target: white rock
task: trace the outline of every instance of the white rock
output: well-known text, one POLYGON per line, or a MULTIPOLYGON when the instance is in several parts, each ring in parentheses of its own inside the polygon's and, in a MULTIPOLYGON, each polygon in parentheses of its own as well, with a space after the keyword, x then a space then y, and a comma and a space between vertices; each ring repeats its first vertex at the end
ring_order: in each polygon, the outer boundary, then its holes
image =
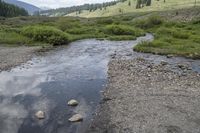
POLYGON ((40 111, 36 112, 35 116, 39 119, 44 119, 45 117, 45 113, 43 111, 40 111))
POLYGON ((69 120, 71 122, 79 122, 83 120, 83 116, 79 114, 76 114, 72 116, 69 120))
POLYGON ((73 99, 69 101, 68 104, 70 106, 77 106, 78 105, 78 101, 77 101, 73 99))

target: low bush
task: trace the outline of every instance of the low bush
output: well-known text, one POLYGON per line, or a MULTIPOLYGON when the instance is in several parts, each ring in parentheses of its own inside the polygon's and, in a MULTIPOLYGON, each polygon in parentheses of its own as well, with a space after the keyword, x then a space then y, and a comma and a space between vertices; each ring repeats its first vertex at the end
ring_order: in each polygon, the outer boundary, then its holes
POLYGON ((163 19, 159 16, 152 16, 146 19, 142 19, 135 21, 135 25, 140 28, 144 29, 153 28, 154 26, 161 25, 163 23, 163 19))
POLYGON ((112 24, 114 25, 110 25, 106 26, 106 32, 107 34, 120 35, 136 35, 136 32, 133 28, 133 27, 122 25, 118 25, 112 24))
POLYGON ((188 39, 189 38, 189 34, 184 32, 185 31, 174 31, 173 30, 172 35, 174 38, 184 39, 188 39))
POLYGON ((65 33, 60 30, 53 27, 45 26, 27 26, 29 27, 24 27, 21 32, 21 34, 30 38, 35 41, 37 41, 51 44, 55 45, 59 45, 64 44, 69 42, 69 38, 68 34, 65 33))
POLYGON ((81 27, 79 20, 66 18, 59 18, 56 23, 57 28, 63 31, 64 31, 74 28, 74 27, 79 28, 81 27))
POLYGON ((164 27, 160 27, 156 32, 156 36, 164 35, 170 37, 172 37, 180 39, 187 39, 191 36, 190 35, 187 31, 180 29, 172 27, 166 27, 168 28, 164 27))
POLYGON ((113 19, 107 18, 102 18, 97 20, 97 24, 112 24, 114 22, 113 19))
POLYGON ((76 28, 76 27, 65 31, 68 33, 73 34, 88 34, 92 32, 92 33, 96 32, 96 29, 92 27, 84 27, 84 26, 80 28, 76 28))
POLYGON ((122 35, 118 36, 110 36, 106 38, 109 40, 116 41, 129 40, 135 40, 136 38, 136 36, 126 35, 122 35))

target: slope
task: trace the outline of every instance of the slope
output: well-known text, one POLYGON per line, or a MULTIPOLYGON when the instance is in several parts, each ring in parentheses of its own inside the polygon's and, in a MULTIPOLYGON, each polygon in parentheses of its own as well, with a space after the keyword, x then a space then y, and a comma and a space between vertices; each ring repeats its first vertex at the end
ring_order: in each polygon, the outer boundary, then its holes
POLYGON ((23 8, 28 11, 29 14, 32 14, 37 11, 41 10, 41 9, 35 6, 21 1, 15 0, 2 0, 5 1, 7 3, 15 5, 19 7, 23 8))
MULTIPOLYGON (((195 5, 195 0, 166 0, 165 4, 163 0, 152 0, 152 5, 147 7, 144 7, 140 9, 136 9, 136 1, 138 0, 128 0, 124 2, 121 2, 113 6, 108 7, 105 9, 99 10, 101 9, 99 9, 95 11, 91 12, 87 10, 82 11, 80 14, 77 14, 76 12, 66 15, 69 16, 75 16, 91 18, 92 17, 103 17, 116 15, 128 13, 140 12, 157 11, 171 10, 175 9, 179 9, 187 7, 191 7, 195 5), (130 1, 130 6, 129 4, 130 1)), ((200 1, 198 0, 196 1, 196 5, 200 5, 200 1)))

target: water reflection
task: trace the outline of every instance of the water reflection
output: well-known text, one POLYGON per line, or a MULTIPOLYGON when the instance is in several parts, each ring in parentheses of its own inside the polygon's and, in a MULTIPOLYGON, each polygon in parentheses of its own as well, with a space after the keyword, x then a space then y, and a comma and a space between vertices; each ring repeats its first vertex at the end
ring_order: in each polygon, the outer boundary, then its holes
POLYGON ((15 68, 8 72, 0 72, 0 133, 61 133, 65 132, 69 133, 71 132, 84 133, 90 122, 95 109, 99 102, 100 98, 100 91, 104 88, 106 81, 107 64, 111 54, 118 52, 123 55, 127 54, 127 51, 132 52, 132 46, 142 39, 152 39, 152 35, 148 35, 135 41, 124 41, 114 42, 108 41, 86 40, 74 42, 71 45, 62 47, 50 52, 45 57, 37 57, 21 66, 15 68), (84 121, 81 123, 73 123, 68 122, 68 118, 75 113, 81 113, 84 117, 84 121), (45 119, 40 121, 35 118, 34 113, 39 110, 45 111, 46 117, 45 119), (73 98, 77 99, 80 102, 79 106, 75 108, 67 106, 67 101, 73 98))

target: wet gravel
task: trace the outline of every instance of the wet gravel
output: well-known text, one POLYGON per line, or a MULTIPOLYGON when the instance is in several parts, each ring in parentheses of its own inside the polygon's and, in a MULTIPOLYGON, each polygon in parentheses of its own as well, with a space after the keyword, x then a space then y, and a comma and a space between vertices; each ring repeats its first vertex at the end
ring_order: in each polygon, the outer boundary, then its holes
POLYGON ((175 64, 171 65, 163 62, 155 64, 142 58, 137 58, 135 59, 130 59, 126 60, 118 59, 112 60, 109 64, 108 77, 108 83, 107 88, 103 94, 103 99, 98 111, 88 132, 97 133, 168 133, 199 133, 200 131, 200 77, 198 73, 191 70, 190 66, 183 64, 175 64))
POLYGON ((21 64, 31 59, 35 52, 41 48, 39 47, 4 47, 0 46, 0 72, 4 70, 8 70, 11 69, 11 68, 21 64))

